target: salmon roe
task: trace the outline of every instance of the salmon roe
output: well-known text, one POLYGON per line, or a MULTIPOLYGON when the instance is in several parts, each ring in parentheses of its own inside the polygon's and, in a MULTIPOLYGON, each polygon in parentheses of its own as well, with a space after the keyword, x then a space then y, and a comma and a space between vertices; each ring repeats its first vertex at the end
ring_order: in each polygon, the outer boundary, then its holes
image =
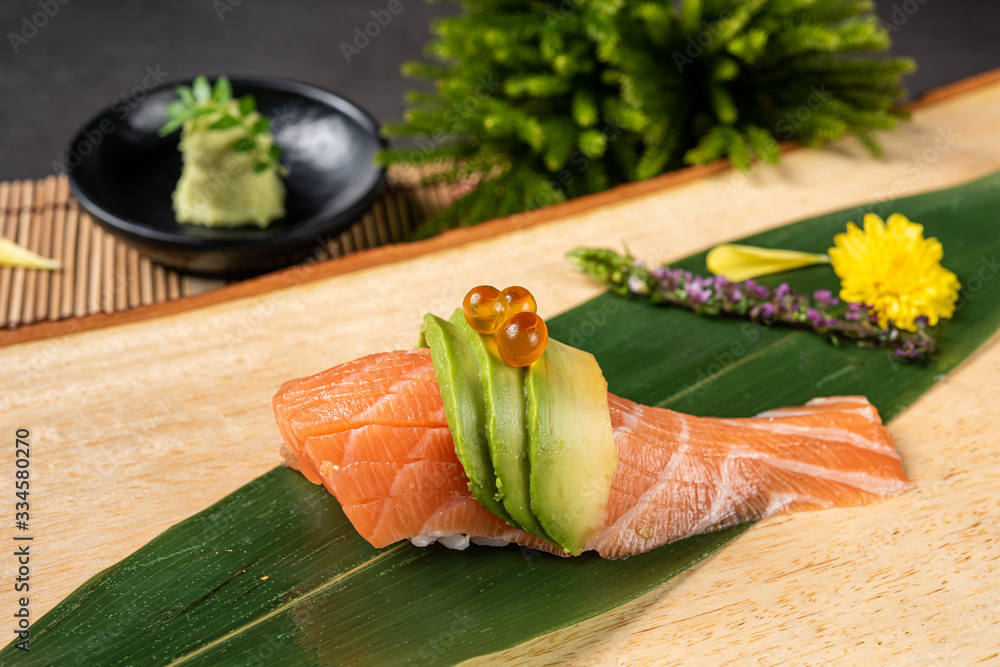
POLYGON ((543 319, 533 312, 523 311, 512 316, 505 322, 497 333, 496 340, 499 355, 504 362, 511 366, 524 368, 540 358, 544 352, 548 339, 547 327, 543 319))
POLYGON ((535 313, 537 310, 537 305, 534 297, 526 288, 518 286, 510 286, 501 291, 510 306, 510 316, 522 312, 530 312, 535 313))
POLYGON ((510 313, 509 303, 499 290, 491 286, 481 285, 470 290, 465 297, 463 304, 463 312, 466 320, 472 329, 481 334, 494 334, 508 318, 510 313))

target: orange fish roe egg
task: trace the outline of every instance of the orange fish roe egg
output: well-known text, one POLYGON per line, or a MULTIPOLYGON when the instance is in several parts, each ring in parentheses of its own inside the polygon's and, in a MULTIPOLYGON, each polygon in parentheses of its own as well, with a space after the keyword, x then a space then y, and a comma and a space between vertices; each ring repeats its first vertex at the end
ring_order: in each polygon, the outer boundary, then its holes
POLYGON ((472 329, 481 334, 493 334, 508 319, 510 312, 508 301, 497 289, 491 286, 481 285, 470 290, 463 301, 463 313, 466 320, 472 329))
POLYGON ((524 288, 519 286, 510 286, 501 291, 510 306, 510 316, 522 312, 536 312, 537 308, 536 301, 531 292, 524 288))
POLYGON ((499 355, 504 362, 511 366, 524 368, 540 358, 546 347, 548 339, 548 333, 546 323, 538 315, 532 312, 520 312, 508 319, 497 333, 496 340, 499 355))

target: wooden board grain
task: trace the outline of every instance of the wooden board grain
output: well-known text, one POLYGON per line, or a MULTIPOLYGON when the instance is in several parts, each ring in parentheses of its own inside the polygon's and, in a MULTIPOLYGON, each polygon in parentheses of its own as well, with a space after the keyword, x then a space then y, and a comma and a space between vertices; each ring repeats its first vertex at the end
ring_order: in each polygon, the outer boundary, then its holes
MULTIPOLYGON (((598 287, 572 271, 562 254, 578 245, 627 245, 638 255, 668 261, 709 245, 820 212, 885 199, 888 211, 893 197, 960 183, 1000 168, 1000 86, 986 86, 919 111, 911 124, 885 137, 886 159, 870 160, 849 140, 821 150, 796 150, 777 168, 761 169, 748 176, 728 171, 456 246, 316 280, 308 268, 281 274, 282 289, 136 323, 0 348, 3 388, 0 403, 10 438, 15 428, 31 429, 33 563, 32 614, 38 617, 91 575, 125 556, 170 525, 205 507, 275 465, 280 438, 270 416, 270 397, 280 383, 374 351, 412 346, 423 312, 449 313, 472 284, 524 284, 533 290, 546 317, 600 293, 598 287)), ((865 510, 839 510, 767 520, 701 568, 620 610, 508 652, 502 658, 517 663, 707 663, 796 664, 825 662, 967 664, 998 659, 1000 620, 997 526, 1000 522, 1000 432, 990 390, 1000 368, 1000 342, 996 339, 891 425, 917 491, 865 510)), ((0 614, 14 608, 15 594, 8 586, 0 594, 0 614)), ((0 559, 3 581, 12 580, 15 565, 10 557, 0 559)), ((4 457, 3 476, 13 479, 13 457, 4 457)))

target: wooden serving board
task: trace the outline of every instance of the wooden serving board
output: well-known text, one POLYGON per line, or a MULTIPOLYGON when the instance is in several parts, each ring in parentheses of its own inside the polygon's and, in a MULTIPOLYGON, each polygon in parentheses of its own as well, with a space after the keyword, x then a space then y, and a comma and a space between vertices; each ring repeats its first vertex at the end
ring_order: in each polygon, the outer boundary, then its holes
MULTIPOLYGON (((627 245, 637 255, 665 262, 719 242, 827 211, 961 183, 1000 169, 1000 77, 993 75, 958 87, 917 109, 912 122, 883 138, 887 156, 875 161, 849 140, 818 150, 793 150, 777 168, 762 168, 747 176, 716 166, 629 187, 421 243, 378 249, 120 315, 70 319, 78 333, 67 335, 62 323, 24 327, 0 340, 4 390, 0 399, 10 449, 17 427, 31 431, 31 612, 35 620, 89 577, 122 558, 171 525, 211 504, 277 464, 280 438, 271 418, 270 399, 280 383, 375 351, 413 346, 422 313, 448 314, 473 284, 523 284, 535 292, 542 316, 553 315, 598 294, 601 288, 574 272, 562 255, 578 245, 627 245)), ((764 521, 704 565, 612 613, 507 651, 498 658, 510 663, 665 664, 815 664, 819 663, 968 664, 1000 660, 1000 420, 991 389, 1000 373, 1000 336, 996 338, 899 417, 889 427, 917 490, 869 508, 803 513, 764 521)), ((0 614, 9 619, 18 596, 5 584, 0 595, 0 614)), ((14 558, 0 556, 0 575, 6 583, 16 577, 14 558)), ((3 461, 3 479, 14 480, 13 453, 3 461)), ((11 515, 4 528, 9 545, 13 532, 11 515)))

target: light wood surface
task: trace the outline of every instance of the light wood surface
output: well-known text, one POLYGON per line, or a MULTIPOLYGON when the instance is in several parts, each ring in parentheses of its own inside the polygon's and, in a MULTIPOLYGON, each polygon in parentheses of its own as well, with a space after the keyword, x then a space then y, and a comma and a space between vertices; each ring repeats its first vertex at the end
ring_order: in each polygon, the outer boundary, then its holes
MULTIPOLYGON (((151 320, 0 348, 4 390, 0 399, 8 443, 18 427, 32 430, 32 613, 36 619, 93 574, 121 559, 173 524, 207 506, 277 464, 280 438, 271 418, 270 398, 280 383, 374 351, 412 346, 423 312, 449 313, 472 284, 523 284, 535 292, 542 316, 551 316, 598 294, 600 288, 572 271, 562 254, 577 245, 627 245, 635 254, 666 262, 712 244, 821 212, 858 205, 893 190, 899 195, 957 184, 1000 169, 1000 84, 977 89, 917 111, 911 124, 884 138, 886 158, 874 161, 848 140, 821 150, 794 150, 777 168, 763 168, 746 177, 730 170, 529 226, 516 226, 499 236, 310 282, 310 268, 281 274, 286 288, 151 320)), ((995 339, 890 425, 916 491, 867 508, 802 514, 764 521, 706 564, 622 609, 512 650, 502 657, 512 662, 747 664, 963 664, 1000 660, 1000 586, 998 530, 1000 523, 1000 428, 992 389, 1000 371, 1000 339, 995 339)), ((0 587, 0 616, 14 608, 14 592, 0 587)), ((13 558, 2 557, 0 578, 12 581, 13 558)), ((13 480, 13 456, 4 456, 2 475, 13 480)))

